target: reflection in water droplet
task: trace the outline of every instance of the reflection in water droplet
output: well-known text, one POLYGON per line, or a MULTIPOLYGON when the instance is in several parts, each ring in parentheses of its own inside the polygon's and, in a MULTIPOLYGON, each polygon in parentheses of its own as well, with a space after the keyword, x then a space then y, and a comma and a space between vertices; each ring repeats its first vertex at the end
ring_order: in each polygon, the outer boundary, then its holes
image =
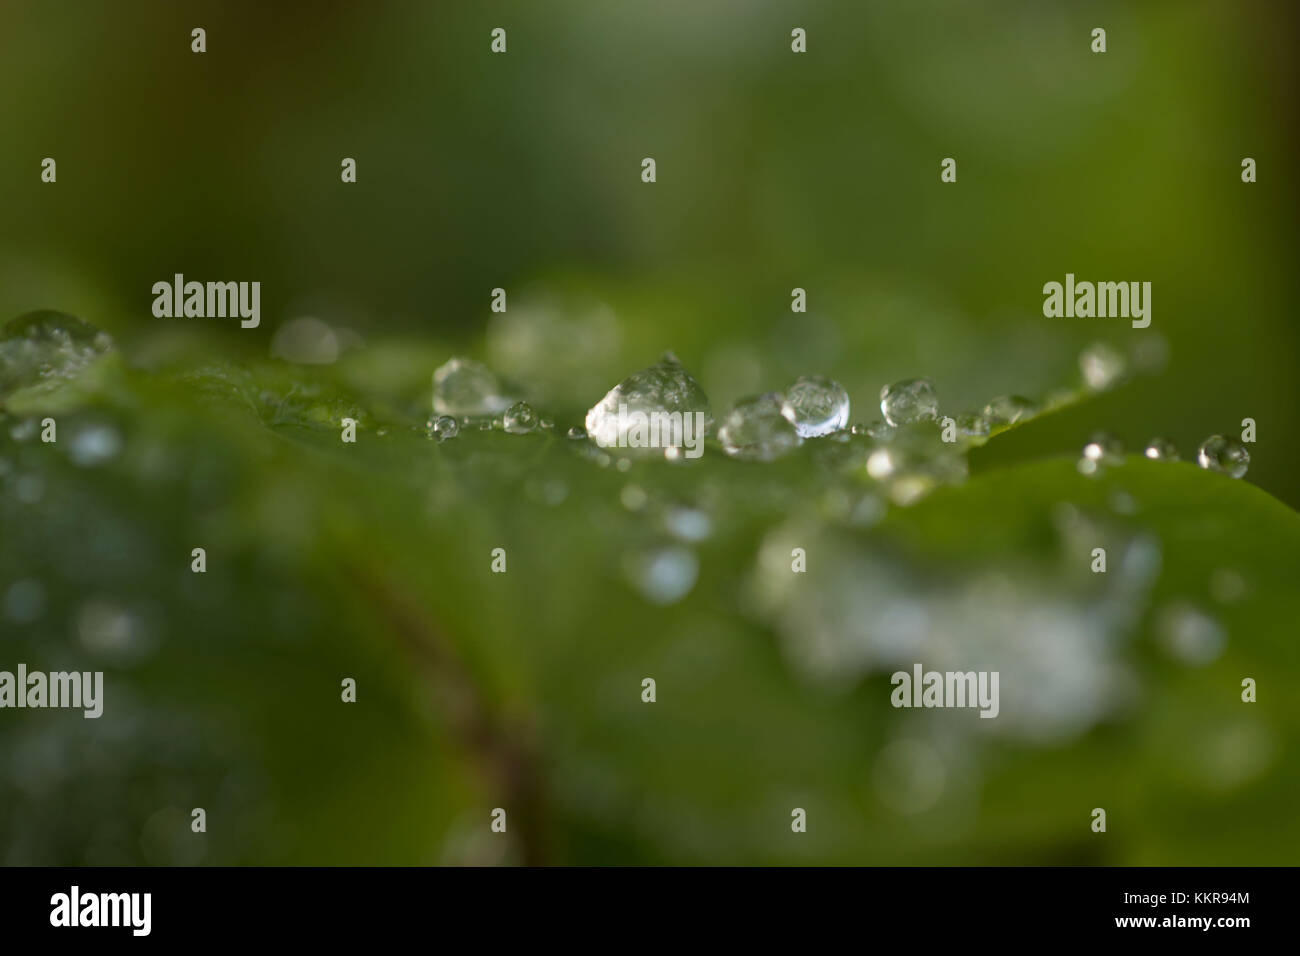
POLYGON ((1200 466, 1205 469, 1225 474, 1233 478, 1241 478, 1247 471, 1250 460, 1250 456, 1244 445, 1237 441, 1218 435, 1214 435, 1204 441, 1198 449, 1197 459, 1200 466))
POLYGON ((848 420, 850 405, 848 393, 838 382, 819 376, 804 376, 795 381, 785 392, 782 413, 795 427, 796 431, 801 438, 819 437, 844 428, 848 420))
POLYGON ((698 573, 698 560, 692 551, 681 545, 670 545, 632 553, 625 557, 624 567, 629 580, 648 602, 658 605, 670 605, 682 599, 694 586, 698 573))
POLYGON ((889 424, 894 427, 936 419, 938 411, 938 402, 936 393, 932 384, 928 379, 919 378, 902 381, 883 387, 880 394, 880 405, 882 413, 889 424))
POLYGON ((718 438, 726 454, 734 458, 752 461, 771 461, 784 455, 799 446, 802 441, 792 423, 783 415, 783 397, 775 392, 740 401, 724 419, 718 430, 718 438))

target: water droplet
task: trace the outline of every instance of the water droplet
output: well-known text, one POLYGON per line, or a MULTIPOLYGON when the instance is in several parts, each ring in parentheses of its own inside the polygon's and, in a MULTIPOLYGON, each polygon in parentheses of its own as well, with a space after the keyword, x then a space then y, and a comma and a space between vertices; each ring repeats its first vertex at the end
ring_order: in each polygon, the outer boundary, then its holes
POLYGON ((695 584, 698 574, 698 559, 690 549, 679 545, 670 545, 632 553, 625 558, 624 569, 630 581, 646 600, 654 604, 664 606, 675 603, 688 594, 695 584))
POLYGON ((515 402, 497 375, 484 364, 456 356, 436 370, 433 375, 433 410, 436 414, 475 418, 500 414, 515 402))
POLYGON ((1038 412, 1038 405, 1028 398, 1017 395, 995 397, 984 407, 983 414, 993 427, 1006 426, 1029 420, 1038 412))
POLYGON ((1157 437, 1151 439, 1147 444, 1143 453, 1148 459, 1174 461, 1179 460, 1179 456, 1176 448, 1173 443, 1163 438, 1157 437))
POLYGON ((1082 453, 1084 458, 1103 464, 1117 464, 1123 461, 1124 451, 1122 443, 1117 439, 1105 433, 1096 433, 1084 447, 1082 453))
POLYGON ((78 428, 73 437, 69 449, 69 454, 73 463, 81 467, 94 467, 109 461, 120 451, 122 443, 121 437, 114 427, 104 424, 83 424, 78 428))
POLYGON ((687 504, 675 503, 666 506, 662 514, 662 522, 668 533, 683 541, 696 542, 707 539, 712 532, 712 519, 704 509, 687 504))
POLYGON ((802 438, 818 437, 843 429, 848 421, 850 403, 847 391, 837 382, 821 376, 804 376, 795 381, 785 392, 782 413, 795 427, 797 433, 802 438))
POLYGON ((568 429, 566 433, 566 438, 575 441, 588 439, 587 433, 584 427, 579 426, 575 426, 568 429))
MULTIPOLYGON (((608 392, 586 415, 585 425, 588 436, 601 447, 627 448, 629 434, 641 416, 662 415, 677 415, 675 427, 658 429, 661 446, 685 445, 686 432, 689 426, 692 440, 696 438, 694 418, 687 427, 686 418, 700 413, 705 431, 712 424, 711 411, 707 395, 697 381, 685 370, 671 353, 666 353, 661 361, 629 376, 608 392)), ((655 453, 663 455, 662 446, 655 453)))
POLYGON ((1250 459, 1249 453, 1241 442, 1218 435, 1214 435, 1204 441, 1198 449, 1197 459, 1201 468, 1226 474, 1233 478, 1241 478, 1247 471, 1250 459))
POLYGON ((737 459, 756 461, 770 461, 782 456, 800 445, 802 441, 792 423, 784 416, 782 396, 777 393, 768 393, 740 401, 724 419, 718 431, 718 438, 726 454, 737 459))
POLYGON ((45 381, 66 379, 75 375, 113 348, 111 336, 79 318, 53 311, 36 311, 13 319, 0 330, 0 394, 45 381))
POLYGON ((503 426, 505 431, 511 434, 527 434, 536 430, 539 426, 538 416, 531 406, 524 402, 519 402, 512 405, 505 413, 503 420, 503 426))
POLYGON ((317 318, 304 316, 288 320, 279 326, 274 335, 271 345, 271 354, 292 363, 303 364, 330 364, 336 361, 340 352, 339 341, 333 329, 325 322, 317 318))
POLYGON ((890 449, 884 448, 878 448, 871 453, 866 462, 866 470, 871 477, 877 480, 885 480, 892 476, 896 470, 894 455, 890 449))
POLYGON ((428 422, 427 428, 429 436, 435 438, 440 442, 457 437, 460 430, 459 424, 454 417, 443 415, 431 417, 428 422))
POLYGON ((1098 474, 1103 466, 1122 464, 1124 452, 1122 444, 1116 439, 1104 433, 1096 433, 1084 447, 1080 458, 1077 463, 1077 470, 1086 477, 1098 474))
POLYGON ((1208 664, 1220 656, 1226 642, 1223 630, 1217 621, 1186 602, 1175 602, 1164 607, 1157 616, 1156 625, 1158 638, 1167 651, 1186 664, 1197 666, 1208 664))
POLYGON ((1126 373, 1127 363, 1124 355, 1109 344, 1099 342, 1091 345, 1080 354, 1079 363, 1085 384, 1090 389, 1096 391, 1104 390, 1115 384, 1126 373))
POLYGON ((880 405, 882 413, 889 424, 895 427, 934 419, 938 412, 938 399, 932 384, 928 379, 918 378, 898 382, 884 387, 881 391, 880 405))
POLYGON ((45 607, 45 589, 37 579, 24 579, 15 582, 9 587, 5 595, 4 605, 5 615, 11 622, 18 624, 30 623, 40 617, 45 607))
POLYGON ((991 428, 989 419, 980 413, 965 413, 957 416, 954 420, 959 434, 969 438, 983 438, 989 435, 991 428))

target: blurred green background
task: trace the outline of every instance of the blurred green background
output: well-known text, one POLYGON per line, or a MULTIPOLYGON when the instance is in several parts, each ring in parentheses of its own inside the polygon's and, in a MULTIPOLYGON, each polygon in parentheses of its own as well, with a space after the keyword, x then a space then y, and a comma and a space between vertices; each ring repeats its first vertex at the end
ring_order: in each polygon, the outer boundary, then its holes
MULTIPOLYGON (((60 428, 112 427, 124 448, 111 462, 89 469, 39 444, 5 435, 0 589, 37 581, 40 613, 0 615, 1 662, 110 668, 108 714, 0 713, 0 859, 8 862, 969 862, 1253 863, 1295 861, 1295 706, 1263 698, 1253 711, 1237 700, 1239 677, 1294 680, 1300 445, 1295 316, 1297 81, 1293 3, 1232 2, 6 4, 0 31, 0 318, 46 308, 75 314, 111 332, 122 363, 101 383, 61 400, 60 428), (621 378, 672 348, 703 383, 718 416, 740 395, 785 387, 797 375, 824 373, 845 383, 856 421, 874 419, 882 384, 923 374, 933 380, 945 411, 979 408, 995 394, 1042 396, 1076 385, 1078 355, 1091 341, 1163 359, 1120 388, 1029 423, 972 452, 970 485, 893 511, 877 526, 853 520, 857 487, 813 449, 767 470, 722 459, 715 448, 696 471, 639 464, 628 473, 573 457, 558 438, 469 435, 435 447, 422 432, 432 370, 456 353, 483 359, 516 381, 562 432, 621 378), (1067 721, 1043 740, 916 724, 888 707, 885 660, 863 620, 921 609, 920 646, 938 652, 946 628, 1010 637, 974 657, 984 664, 1027 653, 1015 640, 1046 642, 1046 683, 1068 697, 1067 721), (1185 457, 1208 435, 1259 425, 1246 482, 1130 461, 1132 476, 1087 483, 1072 459, 1093 430, 1137 446, 1167 435, 1185 457), (261 281, 263 323, 153 318, 151 285, 180 271, 189 279, 261 281), (1151 281, 1153 323, 1043 317, 1041 286, 1072 271, 1079 279, 1151 281), (1078 581, 1067 559, 1081 520, 1120 553, 1157 541, 1162 566, 1133 591, 1078 581), (761 549, 793 533, 836 555, 841 574, 789 595, 763 580, 761 549), (285 320, 318 317, 356 342, 335 364, 298 367, 271 357, 273 335, 285 320), (1227 650, 1204 668, 1159 653, 1167 610, 1195 605, 1225 632, 1227 650), (661 608, 638 592, 635 554, 698 562, 687 595, 661 608), (828 683, 798 661, 814 636, 853 678, 828 683), (672 531, 673 508, 711 515, 704 541, 672 531), (1086 829, 1093 806, 1120 807, 1122 824, 1098 839, 1086 829), (364 437, 354 450, 337 442, 340 414, 362 416, 364 437), (486 833, 488 810, 507 805, 509 840, 486 833), (362 690, 355 706, 337 702, 339 676, 355 676, 362 690), (207 541, 212 571, 189 573, 189 548, 207 541), (793 842, 790 807, 810 809, 810 833, 793 842), (660 675, 660 703, 639 702, 640 678, 660 675), (1219 599, 1225 572, 1244 580, 1245 598, 1219 599), (1041 628, 990 616, 996 605, 1023 610, 1041 628), (491 547, 507 546, 511 570, 487 571, 491 547), (206 838, 190 834, 188 810, 204 805, 206 838), (489 53, 489 31, 508 30, 508 53, 489 53), (809 312, 790 312, 790 289, 808 290, 809 312), (808 54, 790 52, 790 29, 808 31, 808 54), (190 29, 207 29, 207 53, 190 52, 190 29), (1258 183, 1241 183, 1241 158, 1258 161, 1258 183), (938 164, 955 157, 959 180, 942 184, 938 164), (643 156, 656 158, 658 182, 640 181, 643 156), (40 181, 45 156, 58 160, 58 183, 40 181), (1089 49, 1093 27, 1107 29, 1107 53, 1089 49), (343 184, 340 160, 357 159, 358 181, 343 184), (493 316, 490 292, 503 287, 509 311, 493 316), (1100 674, 1060 689, 1051 674, 1100 674)), ((39 400, 6 408, 6 430, 45 410, 39 400)))

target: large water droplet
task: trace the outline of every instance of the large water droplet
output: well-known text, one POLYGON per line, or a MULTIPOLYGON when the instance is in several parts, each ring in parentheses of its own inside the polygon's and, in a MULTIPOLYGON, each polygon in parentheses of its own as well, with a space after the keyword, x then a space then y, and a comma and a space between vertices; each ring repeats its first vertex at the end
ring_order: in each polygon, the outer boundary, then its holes
POLYGON ((666 448, 682 446, 700 439, 712 422, 708 398, 701 386, 680 364, 671 353, 666 353, 660 362, 634 373, 609 391, 586 415, 585 425, 588 436, 601 447, 637 448, 629 443, 629 433, 638 428, 645 429, 644 422, 655 416, 665 416, 656 430, 659 455, 666 448), (696 422, 702 423, 704 431, 696 432, 696 422))
POLYGON ((13 319, 0 330, 0 394, 45 381, 58 380, 72 377, 113 348, 111 336, 75 316, 52 311, 36 311, 13 319))
POLYGON ((1148 459, 1174 461, 1178 460, 1179 456, 1175 445, 1166 439, 1157 437, 1151 439, 1147 444, 1143 453, 1148 459))
POLYGON ((838 431, 847 425, 850 406, 848 393, 838 382, 819 376, 805 376, 798 379, 785 392, 782 413, 794 426, 800 437, 805 438, 817 437, 838 431))
POLYGON ((739 460, 770 461, 780 457, 797 447, 802 441, 793 425, 783 414, 783 398, 775 392, 740 401, 724 419, 718 431, 718 438, 726 454, 739 460))
POLYGON ((503 420, 503 426, 505 431, 511 434, 527 434, 536 430, 539 426, 538 416, 532 407, 524 402, 518 402, 511 406, 505 413, 503 420))
POLYGON ((1233 478, 1241 478, 1247 471, 1250 459, 1249 453, 1241 442, 1218 435, 1214 435, 1204 441, 1198 449, 1197 459, 1201 468, 1226 474, 1233 478))
POLYGON ((882 388, 880 404, 882 413, 889 424, 894 427, 935 419, 938 412, 938 399, 932 384, 928 379, 918 378, 898 382, 882 388))
POLYGON ((509 408, 515 401, 497 375, 484 364, 456 356, 434 371, 433 379, 433 411, 440 415, 476 417, 497 415, 509 408))

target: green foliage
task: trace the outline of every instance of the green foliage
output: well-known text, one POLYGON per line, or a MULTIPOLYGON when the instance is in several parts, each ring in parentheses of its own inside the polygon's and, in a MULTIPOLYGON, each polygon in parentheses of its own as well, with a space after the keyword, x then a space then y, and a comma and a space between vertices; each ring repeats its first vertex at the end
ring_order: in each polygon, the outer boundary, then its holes
POLYGON ((1068 459, 980 459, 1004 438, 975 453, 974 477, 899 508, 862 467, 870 442, 819 440, 770 465, 730 461, 714 444, 698 462, 635 461, 626 471, 558 427, 524 437, 472 430, 438 444, 424 430, 432 357, 377 345, 357 360, 311 373, 279 363, 196 363, 186 349, 94 379, 86 371, 30 400, 18 391, 5 400, 0 580, 39 579, 46 613, 21 626, 5 621, 7 658, 41 668, 89 658, 107 672, 106 716, 93 722, 69 712, 9 712, 0 732, 5 750, 32 773, 0 784, 0 840, 19 862, 758 862, 1257 863, 1289 860, 1300 839, 1291 813, 1298 785, 1290 752, 1300 713, 1285 689, 1296 678, 1294 556, 1300 552, 1300 517, 1257 488, 1183 464, 1132 459, 1085 479, 1068 459), (1002 670, 1003 717, 892 709, 888 673, 911 660, 1002 670), (1195 608, 1225 636, 1221 654, 1197 666, 1169 638, 1169 608, 1195 608), (699 577, 682 599, 656 605, 642 586, 648 558, 694 556, 699 577), (87 429, 109 427, 123 438, 120 453, 90 467, 71 452, 87 429), (11 439, 9 429, 43 410, 58 407, 59 443, 11 439), (211 834, 199 845, 166 814, 205 806, 211 834), (508 810, 507 837, 486 832, 492 807, 508 810), (1016 697, 1059 686, 1061 696, 1026 707, 1016 697), (359 419, 357 444, 340 442, 338 420, 359 419), (1092 546, 1108 548, 1108 573, 1090 572, 1092 546), (1089 831, 1092 807, 1109 811, 1109 833, 1089 831), (1259 680, 1259 703, 1240 701, 1241 678, 1259 680), (808 810, 808 833, 790 833, 792 808, 808 810), (808 552, 807 574, 790 571, 791 546, 808 552), (358 703, 340 702, 342 678, 358 680, 358 703), (190 572, 191 548, 207 549, 207 573, 190 572), (102 635, 106 607, 130 625, 102 635), (40 495, 15 493, 23 476, 39 477, 40 495), (490 571, 492 549, 507 550, 508 572, 490 571), (656 678, 657 702, 641 702, 642 678, 656 678), (908 638, 894 660, 878 642, 908 638))

